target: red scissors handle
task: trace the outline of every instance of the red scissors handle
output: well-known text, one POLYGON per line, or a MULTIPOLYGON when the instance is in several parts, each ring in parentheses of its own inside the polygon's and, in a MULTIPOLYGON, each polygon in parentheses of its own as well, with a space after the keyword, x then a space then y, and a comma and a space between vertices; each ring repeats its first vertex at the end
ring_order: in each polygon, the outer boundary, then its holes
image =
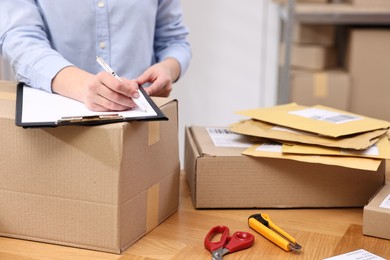
POLYGON ((226 248, 231 253, 248 248, 252 246, 254 242, 254 237, 251 233, 239 231, 238 231, 234 233, 230 239, 230 241, 223 247, 226 248))
POLYGON ((251 233, 239 231, 234 233, 232 236, 229 236, 229 228, 225 226, 215 226, 209 231, 204 240, 204 244, 207 249, 212 252, 222 248, 227 249, 230 253, 234 252, 251 247, 254 242, 254 237, 251 233), (214 237, 219 234, 221 234, 219 241, 212 241, 214 237))
POLYGON ((229 228, 225 226, 214 226, 208 233, 205 238, 204 242, 205 248, 212 252, 224 247, 227 242, 229 238, 229 228), (213 239, 217 234, 221 234, 219 241, 213 241, 213 239))

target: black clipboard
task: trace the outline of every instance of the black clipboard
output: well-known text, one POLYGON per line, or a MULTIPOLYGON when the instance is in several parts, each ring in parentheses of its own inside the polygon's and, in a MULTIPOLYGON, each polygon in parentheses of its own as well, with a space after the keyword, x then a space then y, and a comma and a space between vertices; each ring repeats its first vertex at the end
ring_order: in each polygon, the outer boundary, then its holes
POLYGON ((18 83, 17 87, 16 106, 16 114, 15 121, 16 125, 24 128, 35 127, 55 127, 69 125, 97 125, 122 122, 135 121, 142 121, 169 120, 146 93, 140 86, 141 98, 146 108, 146 112, 135 109, 117 112, 96 112, 88 110, 83 103, 57 94, 47 92, 43 90, 35 89, 23 83, 18 83))

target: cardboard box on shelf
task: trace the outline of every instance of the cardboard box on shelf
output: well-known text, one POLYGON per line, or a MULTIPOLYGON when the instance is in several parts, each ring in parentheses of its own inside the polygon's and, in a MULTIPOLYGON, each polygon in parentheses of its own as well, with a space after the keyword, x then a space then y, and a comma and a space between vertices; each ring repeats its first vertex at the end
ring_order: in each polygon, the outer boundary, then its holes
POLYGON ((4 79, 3 78, 3 61, 0 55, 0 80, 4 79))
MULTIPOLYGON (((296 0, 296 3, 308 3, 312 4, 310 3, 317 4, 325 4, 329 2, 328 0, 296 0)), ((285 4, 286 4, 288 0, 274 0, 274 2, 285 4)))
POLYGON ((390 183, 387 183, 373 198, 364 208, 363 215, 363 234, 367 235, 386 239, 390 239, 390 183))
POLYGON ((215 146, 206 127, 192 126, 186 128, 185 137, 185 172, 192 196, 194 207, 199 208, 288 208, 311 207, 363 207, 384 183, 385 162, 383 161, 377 171, 370 171, 327 165, 269 158, 257 158, 241 155, 242 151, 246 149, 241 147, 223 147, 215 146))
POLYGON ((362 6, 377 7, 381 6, 386 7, 390 7, 390 0, 344 0, 344 2, 354 4, 352 5, 362 6))
POLYGON ((297 0, 298 3, 328 3, 328 0, 297 0))
POLYGON ((26 129, 15 126, 15 97, 16 83, 0 82, 0 126, 3 137, 0 155, 0 235, 5 236, 116 253, 120 253, 175 212, 178 208, 179 178, 180 170, 178 148, 177 101, 163 98, 154 100, 170 121, 139 122, 119 123, 96 126, 65 126, 54 128, 32 128, 26 129))
POLYGON ((293 30, 294 34, 294 42, 301 44, 309 44, 327 46, 333 46, 335 43, 335 25, 321 24, 312 24, 296 23, 293 30))
POLYGON ((305 44, 294 44, 291 48, 291 63, 290 65, 294 68, 299 69, 318 70, 322 70, 332 68, 336 66, 337 64, 336 50, 332 47, 327 47, 319 45, 305 44))
POLYGON ((351 90, 350 111, 356 113, 381 119, 390 121, 390 103, 388 99, 390 92, 389 84, 390 80, 390 74, 388 69, 390 66, 390 30, 386 29, 352 29, 350 35, 350 40, 347 54, 347 62, 348 70, 350 74, 352 82, 351 90))
POLYGON ((349 110, 350 84, 351 86, 350 78, 347 72, 340 70, 333 70, 313 72, 295 70, 291 72, 291 102, 295 102, 307 106, 311 106, 320 104, 338 109, 345 110, 349 110))

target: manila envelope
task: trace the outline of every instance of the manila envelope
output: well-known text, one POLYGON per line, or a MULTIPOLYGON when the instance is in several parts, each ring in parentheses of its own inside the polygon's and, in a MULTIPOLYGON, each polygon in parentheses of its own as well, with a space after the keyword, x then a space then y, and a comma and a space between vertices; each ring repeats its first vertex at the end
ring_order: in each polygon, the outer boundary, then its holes
POLYGON ((308 132, 293 129, 279 126, 251 119, 230 125, 230 131, 240 134, 265 138, 282 141, 293 142, 318 145, 330 147, 335 147, 349 149, 365 149, 371 146, 379 140, 379 137, 384 135, 387 131, 386 129, 381 129, 363 133, 356 135, 351 135, 340 138, 335 138, 322 136, 308 132))
POLYGON ((390 122, 363 116, 319 105, 310 107, 298 105, 294 103, 266 108, 261 108, 249 110, 245 110, 237 112, 239 114, 270 123, 319 134, 321 135, 333 137, 338 137, 375 130, 380 129, 386 129, 390 127, 390 122))
POLYGON ((282 152, 282 144, 277 143, 273 142, 266 142, 257 144, 247 149, 242 152, 243 155, 247 155, 255 157, 262 157, 284 159, 294 160, 304 162, 311 163, 315 163, 338 166, 357 169, 372 171, 376 171, 380 165, 382 160, 378 159, 367 158, 347 157, 330 156, 324 155, 325 156, 313 155, 298 155, 286 154, 282 152))
POLYGON ((295 154, 299 154, 322 155, 345 156, 358 157, 363 157, 381 159, 390 159, 390 144, 387 135, 383 135, 377 143, 366 149, 362 150, 343 149, 337 148, 332 148, 320 146, 313 145, 295 144, 283 144, 282 149, 283 153, 295 154))

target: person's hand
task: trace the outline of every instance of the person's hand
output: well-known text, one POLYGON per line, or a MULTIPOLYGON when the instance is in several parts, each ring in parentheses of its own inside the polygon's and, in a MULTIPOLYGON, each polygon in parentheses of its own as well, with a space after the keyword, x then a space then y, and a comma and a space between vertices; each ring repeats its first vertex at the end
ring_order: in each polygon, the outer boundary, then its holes
POLYGON ((137 107, 131 98, 139 98, 138 85, 136 81, 123 78, 120 80, 116 78, 108 72, 101 72, 96 75, 88 73, 75 67, 71 66, 65 68, 59 72, 53 80, 52 85, 53 92, 78 100, 84 103, 89 110, 102 112, 107 111, 122 111, 137 107))
POLYGON ((144 73, 139 76, 136 81, 140 86, 146 83, 151 83, 149 86, 144 88, 147 93, 152 96, 168 97, 172 90, 173 82, 176 81, 180 74, 180 66, 176 59, 169 58, 161 62, 153 65, 144 71, 144 73))
POLYGON ((96 111, 121 111, 131 109, 137 107, 131 98, 139 98, 138 87, 138 83, 134 80, 129 80, 125 78, 118 79, 114 77, 109 73, 104 71, 99 73, 88 80, 84 90, 83 97, 83 101, 86 106, 91 110, 96 111))

